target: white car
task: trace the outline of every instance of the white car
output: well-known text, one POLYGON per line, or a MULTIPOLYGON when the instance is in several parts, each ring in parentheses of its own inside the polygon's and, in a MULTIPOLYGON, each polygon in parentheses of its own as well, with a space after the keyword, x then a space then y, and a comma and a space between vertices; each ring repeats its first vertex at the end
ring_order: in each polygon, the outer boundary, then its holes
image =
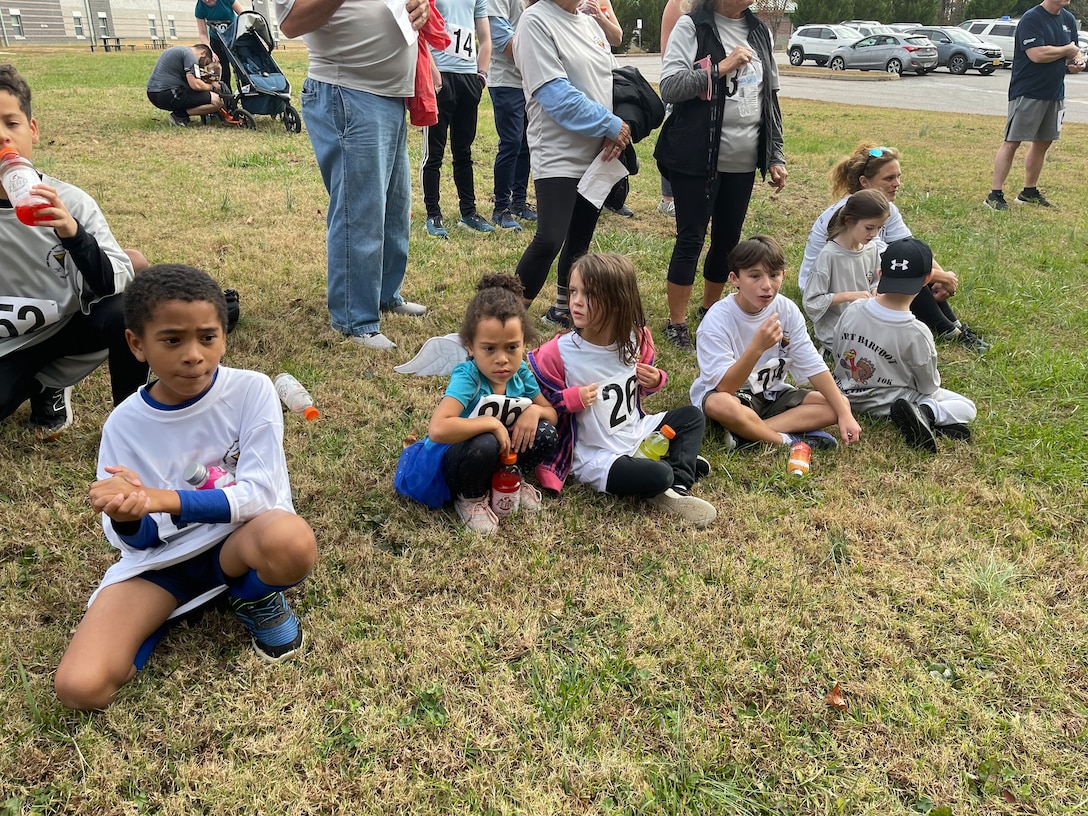
POLYGON ((832 52, 838 47, 855 42, 863 36, 857 31, 841 25, 829 24, 810 24, 799 27, 788 42, 787 51, 791 66, 801 66, 805 60, 811 60, 820 66, 826 65, 832 52))
POLYGON ((998 45, 1003 53, 1003 58, 1005 66, 1011 66, 1013 60, 1015 45, 1015 31, 1019 20, 1004 17, 1000 19, 976 19, 964 21, 958 27, 967 30, 985 41, 998 45))

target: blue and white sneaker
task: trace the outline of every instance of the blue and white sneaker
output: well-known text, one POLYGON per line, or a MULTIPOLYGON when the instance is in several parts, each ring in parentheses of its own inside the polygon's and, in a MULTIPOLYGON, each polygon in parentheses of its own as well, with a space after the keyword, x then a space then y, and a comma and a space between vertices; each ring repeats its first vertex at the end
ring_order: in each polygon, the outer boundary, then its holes
POLYGON ((257 600, 245 600, 231 596, 227 598, 229 606, 244 624, 251 635, 254 649, 261 659, 270 663, 280 663, 302 650, 305 638, 297 617, 291 610, 281 590, 257 600))
POLYGON ((521 231, 522 227, 514 218, 509 210, 497 211, 493 214, 492 221, 496 226, 504 229, 508 229, 517 232, 521 231))
POLYGON ((804 442, 809 445, 812 449, 832 449, 838 447, 838 441, 830 434, 821 430, 815 430, 809 432, 790 434, 793 440, 804 442))
POLYGON ((458 226, 463 228, 482 233, 494 233, 496 228, 480 215, 474 212, 469 215, 462 216, 458 222, 458 226))
POLYGON ((538 216, 534 207, 528 203, 524 203, 520 205, 516 205, 511 208, 511 213, 514 217, 524 221, 528 221, 532 222, 537 220, 538 216))
POLYGON ((443 239, 448 239, 449 234, 448 231, 444 226, 443 221, 441 216, 437 216, 432 218, 428 218, 426 222, 426 228, 429 235, 443 239))

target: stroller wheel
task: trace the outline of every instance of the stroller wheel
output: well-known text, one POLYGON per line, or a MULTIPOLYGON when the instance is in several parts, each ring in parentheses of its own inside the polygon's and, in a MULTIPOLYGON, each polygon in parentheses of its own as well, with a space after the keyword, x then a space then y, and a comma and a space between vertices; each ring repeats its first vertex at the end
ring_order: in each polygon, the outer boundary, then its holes
POLYGON ((285 128, 288 133, 300 133, 302 124, 300 115, 297 110, 287 103, 282 113, 282 120, 285 128))
POLYGON ((256 121, 254 115, 242 108, 238 108, 235 112, 235 117, 241 120, 246 129, 257 129, 256 121))

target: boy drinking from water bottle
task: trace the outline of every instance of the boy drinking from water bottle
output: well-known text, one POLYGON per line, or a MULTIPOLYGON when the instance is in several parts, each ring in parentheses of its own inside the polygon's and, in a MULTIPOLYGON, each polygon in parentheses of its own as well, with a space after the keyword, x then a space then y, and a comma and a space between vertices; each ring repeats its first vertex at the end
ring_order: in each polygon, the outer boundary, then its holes
POLYGON ((226 592, 229 606, 249 631, 257 656, 276 664, 301 650, 305 636, 283 593, 304 579, 316 558, 316 541, 309 524, 294 513, 282 440, 282 408, 271 380, 263 374, 221 366, 227 330, 227 305, 220 286, 204 272, 183 265, 158 265, 137 277, 125 294, 126 337, 135 357, 148 363, 156 379, 116 407, 103 427, 96 481, 90 487, 91 505, 100 513, 106 538, 122 553, 89 601, 88 609, 58 667, 54 684, 61 703, 73 709, 103 709, 146 662, 169 621, 226 592), (221 467, 234 476, 218 488, 196 490, 184 478, 191 464, 221 467))

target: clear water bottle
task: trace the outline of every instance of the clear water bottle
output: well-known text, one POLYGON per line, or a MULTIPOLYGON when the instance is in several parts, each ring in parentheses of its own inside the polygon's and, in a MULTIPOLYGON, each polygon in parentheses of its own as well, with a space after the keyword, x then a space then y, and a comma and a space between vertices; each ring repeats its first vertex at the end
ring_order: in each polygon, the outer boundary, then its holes
POLYGON ((520 503, 520 491, 522 484, 522 475, 520 469, 516 466, 517 455, 510 451, 501 457, 502 466, 494 473, 492 480, 491 503, 492 509, 496 516, 501 518, 518 511, 520 503))
POLYGON ((19 154, 15 148, 9 146, 0 150, 0 178, 8 200, 13 207, 18 220, 29 226, 36 226, 36 212, 50 206, 49 201, 42 196, 31 193, 31 189, 42 181, 30 161, 19 154))
POLYGON ((320 412, 315 406, 313 399, 304 386, 293 376, 287 373, 281 373, 273 380, 277 393, 284 404, 289 410, 295 413, 301 413, 308 421, 320 417, 320 412))
POLYGON ((635 454, 635 458, 646 458, 658 461, 667 455, 671 439, 675 438, 675 431, 668 425, 662 425, 660 429, 647 436, 639 445, 635 454))
POLYGON ((215 465, 207 466, 198 462, 193 462, 186 467, 182 478, 189 484, 200 490, 221 489, 236 483, 232 474, 224 468, 215 465))

